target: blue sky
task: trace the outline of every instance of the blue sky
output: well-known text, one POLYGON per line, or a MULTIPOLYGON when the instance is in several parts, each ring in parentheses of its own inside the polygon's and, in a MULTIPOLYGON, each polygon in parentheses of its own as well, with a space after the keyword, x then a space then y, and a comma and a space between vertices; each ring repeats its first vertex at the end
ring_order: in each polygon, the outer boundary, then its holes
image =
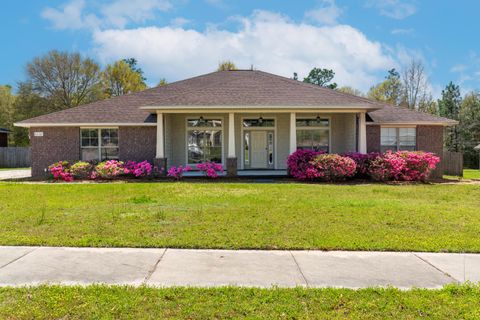
POLYGON ((231 59, 241 68, 255 68, 290 77, 295 70, 302 78, 313 67, 326 67, 336 70, 336 81, 340 86, 349 85, 365 91, 372 85, 382 80, 389 68, 401 69, 413 58, 423 60, 428 74, 432 93, 437 97, 442 89, 450 80, 460 84, 463 92, 480 88, 480 44, 478 40, 480 1, 473 0, 456 1, 412 0, 308 0, 304 1, 254 0, 233 1, 223 0, 47 0, 4 2, 0 14, 1 34, 4 45, 0 51, 0 83, 14 85, 25 78, 25 64, 34 57, 45 53, 52 49, 78 51, 104 64, 126 57, 135 57, 145 72, 150 85, 156 84, 160 78, 166 78, 169 82, 214 70, 220 60, 231 59))

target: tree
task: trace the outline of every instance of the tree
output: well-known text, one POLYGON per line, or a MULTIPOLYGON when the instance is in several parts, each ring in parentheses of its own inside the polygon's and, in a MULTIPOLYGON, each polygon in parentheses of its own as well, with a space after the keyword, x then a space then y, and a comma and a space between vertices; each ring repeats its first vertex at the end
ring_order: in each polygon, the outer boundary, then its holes
POLYGON ((419 104, 423 102, 427 99, 430 94, 428 90, 428 82, 424 67, 421 61, 417 60, 412 60, 409 65, 405 69, 402 74, 402 93, 401 104, 411 109, 415 109, 418 108, 419 104))
POLYGON ((418 106, 418 110, 422 112, 429 113, 433 115, 437 115, 439 114, 438 109, 438 105, 431 95, 429 95, 420 101, 420 102, 418 106))
POLYGON ((127 63, 126 60, 121 60, 107 66, 102 74, 102 79, 103 91, 106 97, 118 96, 147 89, 141 70, 135 68, 136 61, 133 58, 133 63, 127 63))
POLYGON ((31 83, 33 91, 41 96, 49 99, 53 104, 57 110, 74 107, 98 99, 98 88, 100 81, 100 66, 90 58, 82 58, 79 53, 70 53, 53 50, 41 57, 34 58, 33 61, 27 64, 27 82, 31 83))
POLYGON ((345 86, 337 89, 337 91, 353 95, 361 97, 364 97, 364 93, 359 90, 349 86, 345 86))
POLYGON ((164 86, 168 84, 167 80, 164 78, 160 79, 160 80, 157 86, 164 86))
POLYGON ((383 82, 371 88, 367 94, 368 98, 389 103, 394 105, 398 105, 400 101, 402 86, 400 75, 395 69, 390 69, 392 70, 388 70, 388 74, 383 82))
POLYGON ((225 61, 220 62, 218 66, 217 71, 224 71, 237 70, 237 68, 233 62, 229 60, 225 60, 225 61))
POLYGON ((480 93, 474 91, 465 95, 461 103, 459 117, 460 122, 459 125, 459 133, 462 153, 464 153, 464 160, 465 166, 473 168, 478 166, 479 160, 478 161, 479 154, 477 150, 476 152, 473 148, 480 143, 480 93))
POLYGON ((145 81, 146 81, 146 78, 143 76, 144 74, 143 70, 141 68, 137 67, 137 63, 138 61, 134 58, 130 58, 126 59, 123 59, 124 62, 127 63, 132 70, 140 75, 142 80, 145 81))
POLYGON ((9 129, 11 130, 12 128, 14 112, 14 107, 15 97, 12 92, 12 87, 8 85, 0 85, 0 127, 9 129))
MULTIPOLYGON (((55 111, 56 107, 52 104, 50 100, 36 93, 31 82, 22 82, 18 84, 18 87, 14 105, 14 115, 12 119, 12 123, 41 115, 55 111)), ((19 146, 25 146, 29 145, 28 129, 19 127, 13 127, 13 132, 10 136, 14 145, 19 146)))
MULTIPOLYGON (((442 92, 442 98, 438 100, 439 114, 444 117, 456 120, 459 120, 460 107, 462 102, 459 86, 452 83, 451 81, 442 92)), ((460 148, 459 141, 458 130, 458 126, 447 128, 447 134, 445 142, 446 146, 448 150, 458 152, 460 148)))
POLYGON ((334 79, 335 73, 333 70, 329 69, 313 68, 310 72, 308 76, 304 78, 303 82, 309 83, 332 89, 335 89, 337 86, 337 84, 333 82, 334 83, 328 83, 334 79))

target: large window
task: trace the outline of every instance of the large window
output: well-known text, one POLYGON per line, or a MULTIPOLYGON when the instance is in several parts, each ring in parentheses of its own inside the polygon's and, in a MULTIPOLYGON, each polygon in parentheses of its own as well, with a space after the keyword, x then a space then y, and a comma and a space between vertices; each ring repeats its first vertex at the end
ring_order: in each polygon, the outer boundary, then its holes
POLYGON ((312 119, 297 119, 296 122, 297 131, 296 129, 297 141, 297 149, 308 149, 318 151, 322 151, 329 152, 330 130, 330 126, 329 119, 319 118, 314 118, 312 119))
POLYGON ((81 129, 81 157, 83 161, 101 161, 113 159, 118 159, 119 152, 118 141, 118 129, 114 128, 89 128, 87 129, 81 129))
POLYGON ((414 151, 416 148, 416 128, 399 128, 389 127, 387 128, 381 128, 381 152, 384 152, 388 150, 396 151, 401 150, 414 151))
POLYGON ((208 161, 219 163, 222 163, 222 119, 204 119, 187 119, 187 158, 188 156, 187 162, 190 164, 195 164, 208 161))

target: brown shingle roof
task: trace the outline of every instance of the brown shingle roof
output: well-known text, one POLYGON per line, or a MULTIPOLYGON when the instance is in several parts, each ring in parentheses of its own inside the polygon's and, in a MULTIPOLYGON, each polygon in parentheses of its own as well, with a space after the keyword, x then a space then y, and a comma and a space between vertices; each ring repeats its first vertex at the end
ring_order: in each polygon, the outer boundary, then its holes
MULTIPOLYGON (((156 117, 148 111, 139 107, 203 107, 258 107, 262 106, 269 107, 327 108, 332 107, 361 108, 372 110, 383 108, 384 104, 364 98, 309 84, 260 71, 247 71, 238 70, 215 72, 130 94, 100 101, 18 122, 19 125, 39 124, 100 123, 136 123, 154 123, 156 117)), ((375 121, 380 120, 385 117, 384 113, 378 113, 371 118, 375 121)))
POLYGON ((389 105, 386 105, 384 108, 374 111, 368 113, 368 116, 371 118, 372 122, 379 123, 403 123, 408 124, 435 123, 451 125, 457 124, 457 121, 442 117, 437 116, 422 112, 402 107, 398 107, 389 105))

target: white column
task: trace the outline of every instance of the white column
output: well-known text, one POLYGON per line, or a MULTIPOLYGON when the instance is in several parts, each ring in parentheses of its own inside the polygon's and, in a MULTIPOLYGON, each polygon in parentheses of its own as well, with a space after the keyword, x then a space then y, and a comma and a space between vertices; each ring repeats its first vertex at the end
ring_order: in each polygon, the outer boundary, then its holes
POLYGON ((230 114, 229 112, 228 131, 228 158, 235 158, 236 156, 235 139, 234 114, 232 111, 230 114))
POLYGON ((156 153, 156 158, 165 158, 164 149, 164 122, 163 113, 157 113, 157 132, 156 153))
POLYGON ((361 112, 360 114, 359 112, 359 126, 358 135, 359 133, 358 142, 359 150, 357 150, 361 153, 367 153, 366 124, 366 116, 365 112, 361 112))
POLYGON ((290 112, 290 139, 289 152, 290 154, 296 151, 297 147, 296 140, 296 113, 292 112, 291 114, 290 112))

